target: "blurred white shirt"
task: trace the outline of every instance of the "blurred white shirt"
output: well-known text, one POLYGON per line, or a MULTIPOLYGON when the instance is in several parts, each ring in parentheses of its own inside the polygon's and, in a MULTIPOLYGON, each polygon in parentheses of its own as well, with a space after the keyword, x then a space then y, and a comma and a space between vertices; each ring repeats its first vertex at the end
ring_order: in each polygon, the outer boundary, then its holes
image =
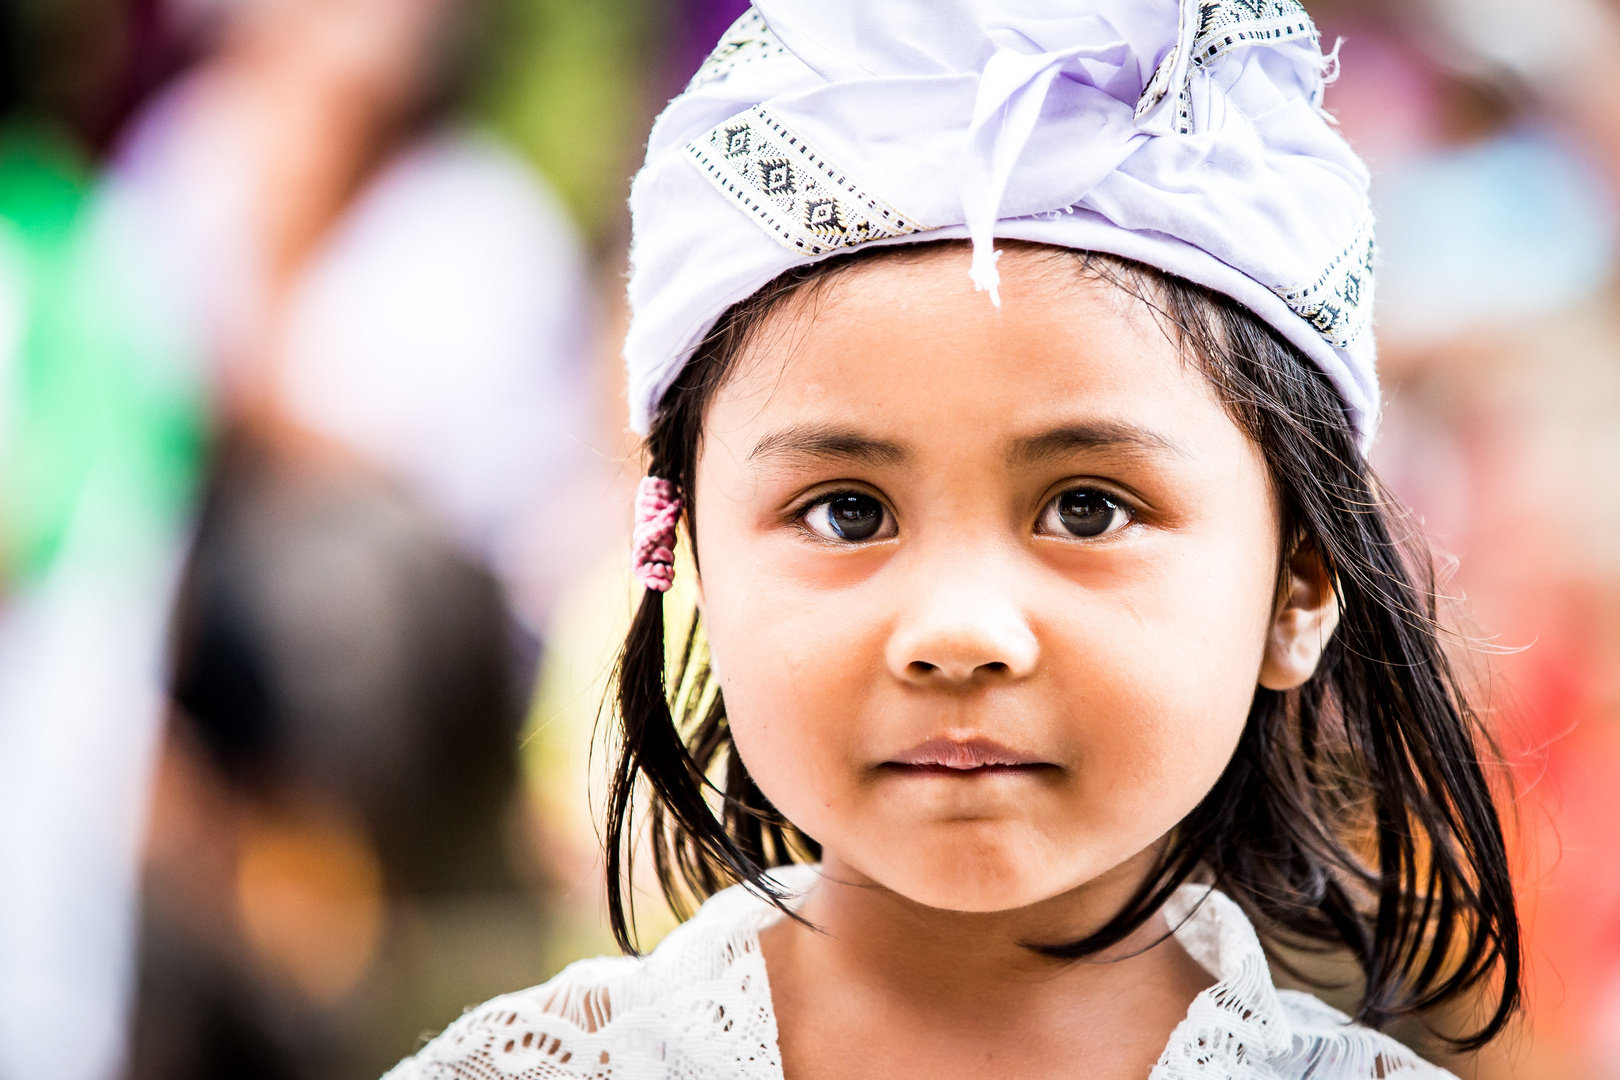
POLYGON ((498 142, 475 133, 445 133, 423 141, 391 163, 371 184, 319 254, 295 294, 280 375, 283 406, 301 424, 343 444, 400 480, 499 576, 526 622, 541 630, 558 590, 580 561, 603 490, 600 459, 587 448, 594 415, 591 377, 592 303, 579 246, 561 208, 526 165, 498 142))

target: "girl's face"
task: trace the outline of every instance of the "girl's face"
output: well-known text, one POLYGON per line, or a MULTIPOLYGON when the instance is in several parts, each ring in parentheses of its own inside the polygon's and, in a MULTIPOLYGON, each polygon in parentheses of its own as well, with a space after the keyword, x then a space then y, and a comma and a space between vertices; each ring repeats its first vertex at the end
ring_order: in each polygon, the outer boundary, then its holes
POLYGON ((924 906, 991 912, 1027 906, 1088 884, 1153 846, 1203 799, 1234 754, 1278 618, 1279 518, 1261 455, 1141 304, 1111 286, 1081 278, 1071 257, 1005 244, 1001 309, 971 287, 961 246, 941 246, 869 262, 831 279, 819 294, 790 302, 764 325, 709 409, 694 485, 704 619, 737 750, 764 794, 835 863, 924 906))

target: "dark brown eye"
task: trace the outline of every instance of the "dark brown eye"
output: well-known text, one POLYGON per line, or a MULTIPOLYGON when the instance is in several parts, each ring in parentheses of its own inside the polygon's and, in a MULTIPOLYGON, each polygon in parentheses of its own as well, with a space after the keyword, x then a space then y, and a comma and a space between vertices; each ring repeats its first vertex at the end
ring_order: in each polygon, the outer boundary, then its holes
POLYGON ((1051 502, 1042 516, 1041 527, 1043 532, 1085 539, 1100 537, 1115 531, 1128 523, 1130 515, 1120 502, 1106 492, 1092 488, 1079 488, 1062 493, 1051 502))
POLYGON ((854 541, 870 539, 876 534, 883 521, 883 508, 876 500, 866 496, 842 496, 828 503, 828 518, 834 532, 844 539, 854 541))
POLYGON ((804 525, 816 535, 828 540, 856 543, 886 537, 894 532, 888 511, 880 501, 872 496, 858 493, 836 495, 813 506, 804 516, 804 525))

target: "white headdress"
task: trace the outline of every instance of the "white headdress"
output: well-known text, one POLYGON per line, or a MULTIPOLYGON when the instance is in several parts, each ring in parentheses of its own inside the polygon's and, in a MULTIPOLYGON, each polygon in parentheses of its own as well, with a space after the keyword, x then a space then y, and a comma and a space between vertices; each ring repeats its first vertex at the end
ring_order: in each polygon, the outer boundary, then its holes
POLYGON ((646 164, 633 183, 632 322, 626 344, 633 426, 643 431, 663 394, 720 314, 786 270, 860 245, 964 237, 973 240, 972 280, 996 299, 995 237, 1111 253, 1143 262, 1234 297, 1319 364, 1338 390, 1365 441, 1377 423, 1378 397, 1371 326, 1373 237, 1367 170, 1320 110, 1327 69, 1313 24, 1298 0, 756 0, 652 129, 646 164))

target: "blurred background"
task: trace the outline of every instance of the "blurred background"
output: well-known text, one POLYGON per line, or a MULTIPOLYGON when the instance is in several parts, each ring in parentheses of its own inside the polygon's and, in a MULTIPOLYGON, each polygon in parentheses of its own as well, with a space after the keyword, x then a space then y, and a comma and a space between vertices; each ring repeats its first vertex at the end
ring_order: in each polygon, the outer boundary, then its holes
MULTIPOLYGON (((636 469, 619 380, 629 181, 651 120, 745 6, 740 0, 4 0, 0 5, 0 1080, 375 1077, 474 1002, 544 980, 572 959, 607 951, 591 807, 596 707, 634 596, 623 565, 636 469)), ((1446 1062, 1466 1077, 1620 1078, 1620 755, 1620 68, 1620 0, 1317 0, 1309 6, 1343 64, 1327 105, 1373 168, 1383 261, 1378 319, 1389 413, 1374 457, 1440 547, 1468 666, 1511 763, 1513 844, 1530 936, 1530 1009, 1524 1023, 1477 1060, 1446 1062)))

